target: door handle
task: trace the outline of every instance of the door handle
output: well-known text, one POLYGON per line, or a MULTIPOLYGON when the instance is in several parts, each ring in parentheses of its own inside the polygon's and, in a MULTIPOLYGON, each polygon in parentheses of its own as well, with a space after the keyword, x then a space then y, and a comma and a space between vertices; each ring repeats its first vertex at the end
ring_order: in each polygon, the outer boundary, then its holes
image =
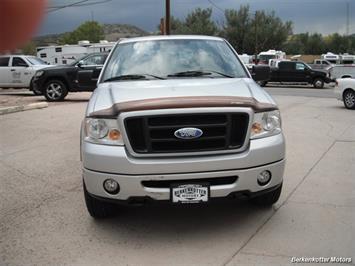
POLYGON ((11 69, 11 72, 16 71, 15 69, 11 69))

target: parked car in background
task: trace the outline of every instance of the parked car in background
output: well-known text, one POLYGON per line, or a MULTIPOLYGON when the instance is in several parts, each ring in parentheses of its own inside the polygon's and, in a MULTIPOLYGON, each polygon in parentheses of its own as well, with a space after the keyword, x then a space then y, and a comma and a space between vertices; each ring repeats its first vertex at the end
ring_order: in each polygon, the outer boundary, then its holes
MULTIPOLYGON (((305 63, 300 61, 280 61, 277 63, 277 67, 272 67, 271 69, 270 78, 268 82, 293 83, 302 84, 310 84, 317 88, 323 88, 325 83, 331 82, 331 80, 327 77, 327 73, 323 71, 313 69, 305 63)), ((267 82, 265 82, 261 85, 266 85, 267 82)))
POLYGON ((347 109, 355 109, 355 79, 349 78, 345 78, 341 79, 337 79, 335 84, 334 91, 335 94, 337 99, 343 101, 344 105, 347 109))
POLYGON ((96 83, 104 63, 109 53, 94 53, 85 56, 69 65, 62 65, 48 68, 37 71, 33 79, 33 88, 42 92, 45 97, 48 101, 63 101, 69 92, 88 91, 93 91, 96 87, 96 83))
POLYGON ((42 93, 38 90, 34 89, 31 85, 31 81, 37 70, 40 70, 49 66, 42 60, 34 56, 22 55, 0 55, 0 88, 28 88, 33 91, 36 96, 42 93))
POLYGON ((335 65, 330 62, 326 60, 322 59, 315 59, 313 63, 311 64, 307 64, 313 69, 320 69, 327 70, 333 66, 333 65, 335 65))
MULTIPOLYGON (((192 204, 205 203, 218 198, 248 197, 257 205, 270 206, 278 200, 282 188, 285 159, 285 141, 282 133, 280 112, 275 102, 269 94, 257 85, 231 45, 225 39, 203 36, 152 36, 123 40, 115 46, 108 59, 98 81, 98 87, 91 96, 82 125, 81 134, 81 155, 83 166, 83 185, 86 204, 89 214, 96 218, 103 218, 115 212, 114 203, 127 203, 140 204, 150 201, 169 201, 173 204, 192 204)), ((254 80, 269 74, 269 68, 262 67, 260 71, 254 70, 254 80)))

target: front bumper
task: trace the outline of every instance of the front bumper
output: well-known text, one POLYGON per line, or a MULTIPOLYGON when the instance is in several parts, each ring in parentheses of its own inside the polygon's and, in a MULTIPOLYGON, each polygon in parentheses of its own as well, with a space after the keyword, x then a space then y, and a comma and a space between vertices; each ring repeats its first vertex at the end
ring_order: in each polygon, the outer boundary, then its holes
POLYGON ((133 197, 148 197, 157 200, 168 200, 170 197, 170 188, 165 188, 145 187, 141 181, 162 180, 177 180, 200 179, 209 178, 228 177, 233 176, 238 178, 233 184, 214 185, 210 187, 211 193, 211 198, 222 197, 226 197, 231 194, 240 191, 248 191, 252 193, 262 191, 279 185, 282 181, 285 163, 285 144, 283 134, 279 134, 274 136, 261 139, 251 140, 248 149, 244 152, 232 154, 171 158, 135 158, 130 156, 124 147, 120 146, 111 146, 99 145, 86 142, 82 142, 83 177, 87 189, 90 194, 99 197, 120 200, 128 200, 133 197), (103 187, 103 183, 107 178, 112 178, 118 182, 120 186, 120 192, 116 195, 108 194, 103 187), (263 186, 258 185, 257 180, 257 175, 264 170, 269 170, 272 174, 272 179, 267 185, 263 186))
POLYGON ((134 198, 148 198, 156 200, 170 200, 170 189, 157 187, 145 187, 141 181, 160 180, 177 180, 200 179, 202 183, 204 178, 213 178, 233 176, 237 177, 236 182, 229 184, 210 186, 210 197, 213 198, 227 197, 239 191, 251 193, 255 193, 275 187, 282 184, 285 160, 280 161, 259 167, 237 170, 233 170, 210 172, 204 172, 181 174, 140 175, 124 175, 105 173, 93 171, 83 168, 83 176, 87 191, 94 196, 115 200, 123 200, 128 201, 134 198), (112 195, 106 192, 103 187, 103 182, 109 178, 113 179, 119 183, 120 187, 120 191, 117 195, 112 195), (271 180, 267 185, 263 186, 258 185, 257 180, 258 174, 264 170, 269 170, 272 174, 271 180))
POLYGON ((33 78, 31 82, 31 90, 35 90, 42 91, 45 84, 44 85, 45 79, 44 77, 43 79, 43 75, 39 77, 33 77, 33 78))

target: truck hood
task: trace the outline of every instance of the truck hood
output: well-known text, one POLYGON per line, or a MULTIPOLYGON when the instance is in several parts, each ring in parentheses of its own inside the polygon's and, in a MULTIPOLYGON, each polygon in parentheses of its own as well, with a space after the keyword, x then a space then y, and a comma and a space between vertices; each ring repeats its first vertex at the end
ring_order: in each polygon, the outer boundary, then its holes
POLYGON ((258 85, 252 79, 246 78, 218 78, 212 79, 206 78, 196 79, 178 79, 160 80, 138 81, 123 81, 117 82, 101 83, 94 92, 89 102, 86 115, 89 116, 113 116, 125 111, 129 111, 153 109, 175 108, 227 106, 247 106, 255 104, 260 104, 277 110, 274 100, 258 85))
POLYGON ((44 68, 43 69, 43 70, 48 71, 60 70, 67 69, 71 69, 75 68, 75 66, 67 65, 48 65, 44 68))
POLYGON ((40 70, 44 69, 55 66, 53 65, 32 65, 32 68, 35 70, 40 70))

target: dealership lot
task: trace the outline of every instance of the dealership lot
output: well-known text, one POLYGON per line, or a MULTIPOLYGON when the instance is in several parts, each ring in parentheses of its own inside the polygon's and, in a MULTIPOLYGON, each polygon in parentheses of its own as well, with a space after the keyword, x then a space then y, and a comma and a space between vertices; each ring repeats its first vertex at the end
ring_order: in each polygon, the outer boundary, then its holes
MULTIPOLYGON (((243 201, 227 201, 212 203, 208 206, 177 207, 166 204, 154 204, 142 207, 122 208, 116 218, 99 221, 94 221, 86 212, 81 185, 81 169, 79 154, 79 128, 90 93, 71 94, 64 103, 51 103, 48 108, 0 116, 0 265, 195 265, 290 265, 292 257, 352 257, 354 266, 355 234, 354 222, 355 218, 355 113, 344 108, 342 103, 333 98, 331 89, 319 90, 300 88, 266 88, 276 99, 282 112, 283 126, 287 142, 287 162, 284 180, 284 188, 280 199, 273 209, 262 209, 243 201)), ((14 96, 0 94, 0 100, 14 101, 14 96)), ((23 96, 27 99, 43 101, 42 97, 23 96)))

